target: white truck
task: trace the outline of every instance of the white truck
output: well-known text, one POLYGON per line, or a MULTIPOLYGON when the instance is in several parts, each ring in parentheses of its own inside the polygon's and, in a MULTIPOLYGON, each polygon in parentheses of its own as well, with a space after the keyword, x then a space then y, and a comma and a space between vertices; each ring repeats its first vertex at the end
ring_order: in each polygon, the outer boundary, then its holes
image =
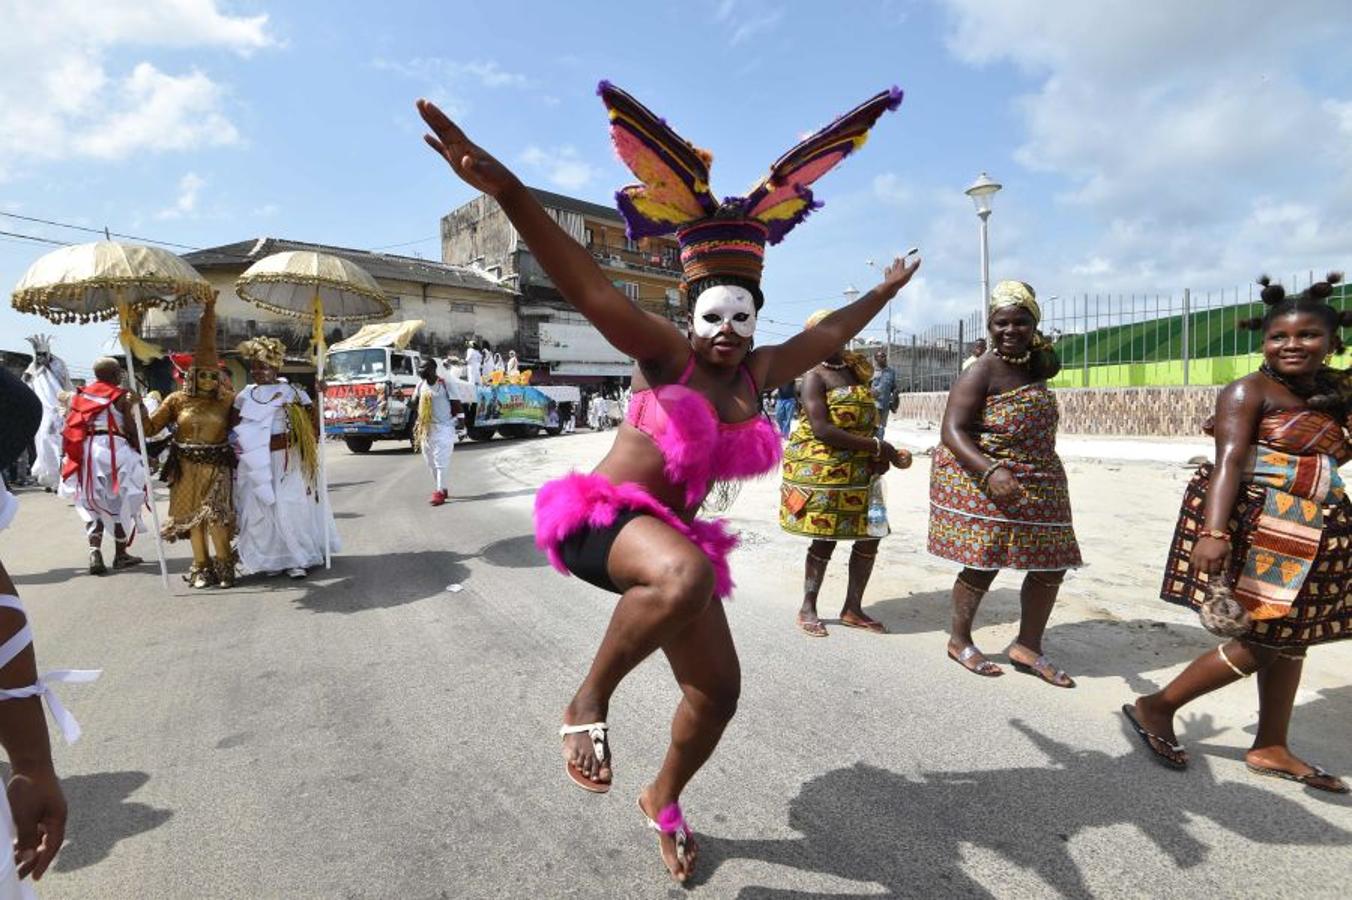
MULTIPOLYGON (((328 353, 325 369, 324 421, 326 434, 342 438, 352 453, 366 453, 379 440, 411 441, 416 412, 411 403, 424 358, 418 351, 389 347, 335 348, 328 353)), ((553 435, 562 431, 560 410, 580 402, 580 392, 576 386, 482 385, 477 388, 452 376, 438 364, 439 375, 465 407, 467 435, 476 440, 490 440, 496 433, 508 437, 522 437, 542 432, 553 435)))

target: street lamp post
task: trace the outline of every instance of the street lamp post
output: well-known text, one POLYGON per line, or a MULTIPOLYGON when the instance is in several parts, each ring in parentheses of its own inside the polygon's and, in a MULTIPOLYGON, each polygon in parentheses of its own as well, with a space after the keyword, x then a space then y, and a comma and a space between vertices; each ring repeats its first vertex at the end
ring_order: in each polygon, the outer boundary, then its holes
POLYGON ((847 305, 852 303, 860 296, 860 292, 852 283, 846 287, 842 293, 845 301, 847 305))
POLYGON ((990 179, 986 173, 982 172, 973 184, 966 189, 965 193, 973 200, 980 222, 980 244, 981 266, 982 300, 979 308, 978 323, 984 323, 990 295, 989 270, 989 254, 987 221, 991 213, 991 202, 994 195, 1002 188, 1001 184, 990 179))

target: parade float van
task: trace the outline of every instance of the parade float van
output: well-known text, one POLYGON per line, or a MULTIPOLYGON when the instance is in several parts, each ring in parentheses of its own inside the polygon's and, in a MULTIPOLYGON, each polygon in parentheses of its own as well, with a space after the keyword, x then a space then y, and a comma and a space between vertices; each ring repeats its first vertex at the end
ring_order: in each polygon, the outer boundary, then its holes
MULTIPOLYGON (((367 453, 377 440, 411 441, 417 411, 412 402, 424 357, 418 351, 401 348, 395 340, 383 346, 372 346, 378 339, 358 336, 335 345, 328 353, 325 367, 324 418, 326 435, 342 439, 353 453, 367 453)), ((561 431, 559 405, 579 403, 580 393, 576 386, 541 386, 506 384, 473 386, 447 373, 438 363, 440 376, 465 408, 465 426, 469 437, 485 441, 499 434, 505 437, 522 437, 542 432, 555 435, 561 431)))

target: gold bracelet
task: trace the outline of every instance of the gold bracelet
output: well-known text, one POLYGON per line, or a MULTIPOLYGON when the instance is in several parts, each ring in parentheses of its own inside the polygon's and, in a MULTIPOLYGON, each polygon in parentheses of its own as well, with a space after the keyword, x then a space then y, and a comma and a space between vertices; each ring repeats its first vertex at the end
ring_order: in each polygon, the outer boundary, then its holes
POLYGON ((1227 532, 1215 529, 1202 529, 1199 533, 1199 537, 1206 537, 1222 541, 1228 543, 1232 543, 1232 536, 1227 532))

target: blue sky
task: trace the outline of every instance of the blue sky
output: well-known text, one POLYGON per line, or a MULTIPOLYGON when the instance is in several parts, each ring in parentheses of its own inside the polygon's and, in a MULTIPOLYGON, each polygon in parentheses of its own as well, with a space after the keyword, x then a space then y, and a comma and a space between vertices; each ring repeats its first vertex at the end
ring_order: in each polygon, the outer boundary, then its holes
MULTIPOLYGON (((819 183, 815 194, 827 205, 767 255, 767 337, 785 333, 852 283, 864 289, 876 277, 866 262, 918 245, 926 258, 922 274, 895 305, 896 326, 908 332, 968 312, 978 303, 977 221, 962 190, 983 169, 1005 185, 991 220, 993 276, 1027 279, 1045 296, 1085 291, 1166 291, 1233 287, 1267 268, 1284 273, 1346 264, 1352 245, 1352 11, 1343 0, 1153 2, 1038 0, 956 0, 818 3, 699 0, 678 4, 498 2, 226 2, 222 0, 52 0, 0 5, 0 212, 75 223, 199 247, 266 235, 439 257, 438 217, 472 196, 422 144, 413 100, 422 94, 445 104, 471 136, 535 185, 605 203, 630 176, 611 153, 595 83, 605 77, 630 91, 714 156, 714 191, 739 194, 802 135, 892 83, 907 91, 902 109, 882 119, 865 149, 819 183)), ((56 350, 77 365, 89 363, 112 328, 63 326, 56 350)), ((44 246, 0 234, 0 284, 11 287, 44 246)), ((52 327, 6 306, 0 313, 0 348, 25 349, 22 335, 52 327)), ((93 236, 0 216, 0 230, 73 242, 93 236)))

